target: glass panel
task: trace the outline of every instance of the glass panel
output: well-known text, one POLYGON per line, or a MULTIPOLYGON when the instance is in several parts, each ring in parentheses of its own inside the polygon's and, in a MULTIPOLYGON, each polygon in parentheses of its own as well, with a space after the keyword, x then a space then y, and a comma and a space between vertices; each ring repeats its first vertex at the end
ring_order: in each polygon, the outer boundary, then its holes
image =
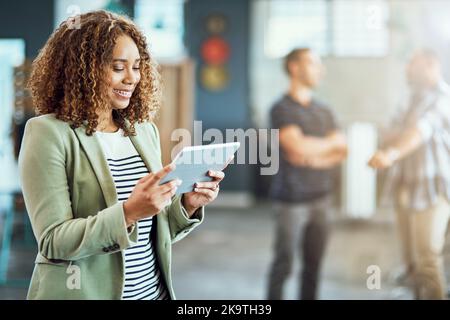
POLYGON ((333 19, 332 23, 333 37, 333 53, 338 56, 356 56, 377 57, 386 55, 388 51, 389 36, 387 27, 388 9, 386 1, 382 0, 336 0, 332 2, 333 8, 333 19))
POLYGON ((185 56, 185 50, 183 42, 184 23, 183 8, 184 0, 168 0, 164 1, 158 0, 137 0, 135 4, 135 21, 142 29, 147 37, 151 51, 157 59, 178 59, 185 56))
POLYGON ((268 16, 265 31, 265 55, 271 58, 276 58, 286 55, 293 47, 310 47, 322 55, 377 57, 386 55, 388 51, 389 39, 388 21, 389 9, 387 0, 320 0, 310 1, 274 0, 270 1, 266 0, 268 7, 268 16))
POLYGON ((113 10, 113 6, 116 1, 102 0, 79 0, 75 1, 71 0, 59 0, 55 2, 55 29, 62 22, 69 18, 78 14, 83 13, 90 11, 109 8, 113 10))
POLYGON ((265 36, 265 53, 268 57, 275 58, 283 56, 295 47, 311 47, 321 54, 328 54, 327 41, 327 0, 305 1, 277 0, 276 1, 270 1, 269 12, 265 36))
POLYGON ((0 169, 1 167, 0 191, 4 191, 13 190, 18 188, 18 176, 17 165, 14 158, 13 143, 10 135, 14 109, 14 72, 13 68, 18 66, 24 63, 25 43, 22 39, 0 39, 0 59, 3 63, 0 63, 0 111, 2 116, 0 118, 0 169))

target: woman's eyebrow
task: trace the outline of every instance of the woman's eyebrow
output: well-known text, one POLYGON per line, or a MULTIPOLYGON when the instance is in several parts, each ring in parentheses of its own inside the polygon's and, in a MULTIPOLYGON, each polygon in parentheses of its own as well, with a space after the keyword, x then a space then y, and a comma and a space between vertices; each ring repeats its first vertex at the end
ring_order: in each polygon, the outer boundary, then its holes
MULTIPOLYGON (((116 58, 118 59, 113 59, 113 62, 123 62, 125 63, 129 61, 126 59, 120 58, 116 58)), ((138 58, 134 61, 136 62, 140 62, 140 60, 142 59, 138 58)))

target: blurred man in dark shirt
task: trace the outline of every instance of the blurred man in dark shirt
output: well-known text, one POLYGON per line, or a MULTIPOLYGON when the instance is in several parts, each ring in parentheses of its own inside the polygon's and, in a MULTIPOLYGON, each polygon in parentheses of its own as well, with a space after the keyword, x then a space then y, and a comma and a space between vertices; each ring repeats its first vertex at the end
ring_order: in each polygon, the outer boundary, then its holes
POLYGON ((290 52, 285 59, 285 68, 290 80, 289 90, 273 107, 271 111, 272 128, 280 130, 280 163, 279 172, 274 176, 270 193, 275 202, 277 217, 276 240, 274 251, 274 258, 271 268, 269 279, 268 299, 281 299, 284 282, 291 273, 294 257, 297 252, 303 259, 303 269, 299 278, 299 299, 316 299, 320 268, 328 234, 327 217, 331 204, 330 194, 333 190, 334 169, 346 158, 347 148, 345 138, 338 128, 333 115, 329 108, 312 97, 312 91, 319 83, 322 72, 322 65, 319 57, 308 48, 300 48, 290 52))

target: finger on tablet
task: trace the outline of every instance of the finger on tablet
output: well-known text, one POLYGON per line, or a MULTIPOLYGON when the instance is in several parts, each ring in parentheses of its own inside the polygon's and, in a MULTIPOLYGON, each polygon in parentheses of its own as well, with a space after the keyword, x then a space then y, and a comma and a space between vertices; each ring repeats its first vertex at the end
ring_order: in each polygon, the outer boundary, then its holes
POLYGON ((168 197, 170 198, 174 196, 175 195, 178 188, 179 187, 175 185, 173 188, 170 188, 162 193, 161 195, 164 197, 168 197))
POLYGON ((152 176, 154 177, 150 180, 154 183, 157 183, 166 176, 166 175, 174 170, 176 166, 174 165, 176 164, 169 164, 159 171, 152 176))
POLYGON ((146 183, 153 175, 154 174, 150 173, 146 175, 140 179, 139 179, 138 183, 146 183))
POLYGON ((215 189, 217 187, 218 183, 216 182, 197 182, 195 185, 196 188, 200 188, 215 189))
POLYGON ((175 188, 179 188, 177 187, 180 186, 182 182, 180 179, 175 179, 170 181, 169 181, 159 186, 159 190, 163 193, 169 192, 170 191, 175 188))
POLYGON ((210 189, 204 188, 196 188, 195 187, 194 192, 203 194, 211 198, 213 198, 215 194, 215 192, 210 189))
POLYGON ((215 178, 217 178, 221 180, 225 177, 225 173, 221 171, 217 171, 209 170, 208 173, 209 176, 215 178))

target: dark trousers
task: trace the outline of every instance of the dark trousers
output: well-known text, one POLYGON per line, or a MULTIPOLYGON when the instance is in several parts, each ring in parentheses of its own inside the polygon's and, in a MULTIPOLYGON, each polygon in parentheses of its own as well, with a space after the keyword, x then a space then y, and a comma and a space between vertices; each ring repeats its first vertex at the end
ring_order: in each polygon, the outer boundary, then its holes
POLYGON ((274 248, 274 256, 269 275, 268 295, 267 298, 271 300, 277 300, 282 299, 282 292, 285 281, 290 275, 292 271, 294 255, 298 252, 303 266, 298 277, 299 299, 306 300, 316 299, 321 265, 325 250, 329 231, 327 215, 331 206, 331 198, 328 196, 310 202, 299 204, 279 203, 275 204, 276 216, 276 234, 274 248))

